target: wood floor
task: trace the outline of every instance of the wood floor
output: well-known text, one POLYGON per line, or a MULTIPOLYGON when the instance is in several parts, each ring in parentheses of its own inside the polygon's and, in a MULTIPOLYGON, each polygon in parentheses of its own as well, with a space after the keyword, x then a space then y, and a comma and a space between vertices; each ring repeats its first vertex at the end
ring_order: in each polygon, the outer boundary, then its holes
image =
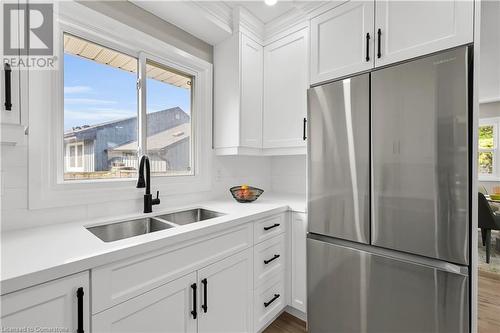
POLYGON ((263 331, 263 333, 306 333, 306 326, 305 322, 291 315, 285 312, 279 316, 274 322, 263 331))
POLYGON ((479 273, 478 300, 478 333, 500 333, 500 274, 482 272, 480 269, 479 273))
MULTIPOLYGON (((478 333, 500 333, 500 274, 489 273, 480 271, 479 274, 478 299, 479 303, 478 310, 478 333)), ((307 333, 305 322, 285 312, 277 318, 263 333, 307 333)))

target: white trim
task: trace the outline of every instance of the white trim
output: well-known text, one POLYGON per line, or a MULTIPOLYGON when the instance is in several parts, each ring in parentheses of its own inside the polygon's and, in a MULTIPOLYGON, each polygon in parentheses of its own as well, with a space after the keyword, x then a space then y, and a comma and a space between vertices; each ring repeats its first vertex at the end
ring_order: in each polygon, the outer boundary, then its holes
POLYGON ((495 103, 500 102, 500 96, 496 96, 498 97, 491 97, 483 98, 479 100, 479 104, 484 104, 495 103))
MULTIPOLYGON (((193 131, 198 134, 195 140, 197 168, 195 176, 155 177, 152 185, 163 194, 176 194, 206 191, 211 188, 211 172, 212 156, 211 151, 212 95, 212 64, 187 53, 151 36, 88 8, 75 2, 60 2, 53 19, 58 38, 63 38, 60 29, 89 39, 135 57, 139 57, 141 51, 157 55, 162 62, 183 67, 182 71, 192 73, 197 87, 193 94, 192 112, 194 127, 193 131)), ((60 69, 52 71, 30 71, 29 90, 30 133, 29 138, 29 209, 98 203, 114 200, 141 199, 143 194, 141 189, 135 189, 135 179, 108 179, 89 181, 78 181, 64 182, 61 178, 63 174, 63 117, 62 78, 62 47, 60 47, 59 60, 60 69), (53 109, 60 112, 48 112, 53 109)))

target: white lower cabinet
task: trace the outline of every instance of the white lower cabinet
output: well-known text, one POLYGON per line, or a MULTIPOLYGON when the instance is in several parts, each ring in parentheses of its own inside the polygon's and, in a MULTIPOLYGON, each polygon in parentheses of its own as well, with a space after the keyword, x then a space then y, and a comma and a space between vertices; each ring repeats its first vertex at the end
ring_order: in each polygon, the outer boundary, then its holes
POLYGON ((193 295, 197 295, 193 287, 196 283, 196 271, 187 275, 118 305, 93 316, 92 322, 93 326, 93 332, 183 332, 185 333, 197 331, 196 320, 191 312, 193 308, 193 295))
POLYGON ((252 254, 252 249, 247 249, 206 267, 193 272, 97 314, 93 315, 93 332, 201 332, 205 333, 214 332, 252 332, 252 295, 253 291, 252 254))
POLYGON ((89 332, 89 276, 88 272, 83 272, 4 295, 0 297, 1 309, 1 321, 2 331, 21 332, 63 331, 80 333, 89 332))
POLYGON ((273 277, 255 291, 254 296, 254 312, 255 332, 259 332, 269 324, 270 324, 275 317, 286 307, 285 282, 285 272, 283 271, 273 277))
POLYGON ((306 246, 307 224, 307 218, 305 214, 301 213, 292 213, 291 229, 291 234, 292 238, 291 255, 291 305, 295 308, 305 313, 306 311, 307 288, 306 283, 306 272, 307 268, 306 261, 306 246))
POLYGON ((252 311, 253 289, 252 249, 248 249, 226 259, 211 265, 198 271, 198 281, 200 297, 199 296, 200 303, 198 325, 198 332, 206 333, 211 332, 215 333, 220 332, 252 332, 252 311))

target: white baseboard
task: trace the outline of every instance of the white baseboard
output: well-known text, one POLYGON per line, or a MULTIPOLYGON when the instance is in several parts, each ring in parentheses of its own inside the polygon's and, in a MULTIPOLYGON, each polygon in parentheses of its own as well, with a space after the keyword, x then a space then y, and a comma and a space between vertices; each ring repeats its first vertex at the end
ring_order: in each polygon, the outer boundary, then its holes
POLYGON ((284 311, 306 322, 307 322, 307 314, 290 306, 286 306, 285 310, 284 311))

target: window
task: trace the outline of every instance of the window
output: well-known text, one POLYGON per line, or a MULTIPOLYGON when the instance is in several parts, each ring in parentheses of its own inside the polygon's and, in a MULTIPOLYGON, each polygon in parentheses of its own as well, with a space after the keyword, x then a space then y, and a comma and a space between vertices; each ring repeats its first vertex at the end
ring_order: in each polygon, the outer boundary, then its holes
POLYGON ((478 157, 478 172, 481 179, 491 179, 500 178, 500 174, 498 169, 498 126, 500 122, 500 118, 485 118, 479 120, 478 157))
POLYGON ((191 97, 193 82, 192 77, 185 75, 160 64, 148 60, 146 64, 147 82, 146 94, 147 124, 147 154, 150 158, 152 175, 162 176, 179 175, 193 175, 192 157, 191 97))
POLYGON ((135 141, 137 145, 137 69, 138 59, 65 33, 64 38, 64 131, 65 159, 70 162, 64 173, 64 180, 113 178, 136 177, 136 170, 134 166, 126 166, 119 156, 115 155, 114 148, 122 144, 135 141), (80 142, 79 147, 85 147, 85 159, 78 154, 79 167, 71 166, 74 141, 80 142))
POLYGON ((84 146, 83 142, 78 142, 76 143, 70 143, 66 144, 65 165, 65 169, 68 172, 84 172, 84 146))
POLYGON ((142 56, 135 57, 72 35, 65 33, 64 38, 64 180, 76 180, 126 178, 136 177, 138 166, 138 149, 146 152, 150 159, 152 176, 188 176, 194 174, 191 103, 194 77, 142 56), (138 76, 141 66, 145 66, 145 82, 141 83, 138 76), (141 140, 139 124, 144 124, 145 140, 141 140), (141 108, 140 98, 145 99, 145 113, 141 108), (139 93, 139 88, 146 92, 143 98, 139 93))

